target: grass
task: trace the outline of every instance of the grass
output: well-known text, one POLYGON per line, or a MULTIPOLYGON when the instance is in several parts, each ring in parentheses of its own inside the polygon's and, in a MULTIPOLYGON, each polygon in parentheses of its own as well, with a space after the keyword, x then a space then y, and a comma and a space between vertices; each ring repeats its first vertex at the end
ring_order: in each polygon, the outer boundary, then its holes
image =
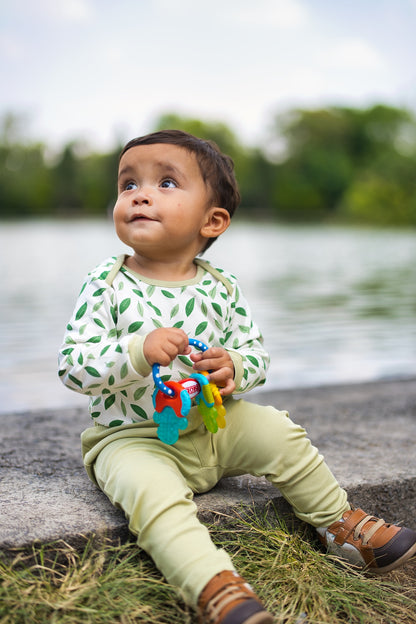
MULTIPOLYGON (((149 558, 132 543, 119 544, 103 543, 98 545, 86 540, 83 550, 76 550, 64 542, 34 546, 31 553, 17 552, 13 561, 2 558, 0 562, 0 624, 41 624, 116 623, 187 624, 195 621, 195 614, 181 600, 174 589, 166 583, 149 558)), ((416 601, 415 578, 404 572, 390 574, 388 580, 366 576, 322 553, 307 537, 308 529, 287 530, 272 513, 262 515, 223 517, 220 524, 209 527, 215 544, 227 549, 232 555, 237 569, 251 584, 275 617, 275 622, 294 623, 302 612, 308 612, 308 623, 331 624, 344 623, 399 624, 416 623, 416 601)))

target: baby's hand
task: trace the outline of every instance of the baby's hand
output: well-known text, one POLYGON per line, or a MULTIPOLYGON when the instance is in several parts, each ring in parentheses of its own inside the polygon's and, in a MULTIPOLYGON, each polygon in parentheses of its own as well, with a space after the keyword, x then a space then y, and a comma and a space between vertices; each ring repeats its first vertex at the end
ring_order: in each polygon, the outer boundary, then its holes
POLYGON ((220 347, 213 347, 203 352, 192 353, 190 357, 194 364, 193 368, 197 371, 203 371, 208 370, 210 371, 208 379, 219 386, 221 396, 229 396, 235 390, 234 373, 235 373, 232 359, 226 350, 220 347))
POLYGON ((144 342, 143 351, 145 357, 150 366, 157 363, 163 366, 167 366, 179 355, 188 355, 191 351, 187 335, 181 329, 175 328, 158 328, 148 334, 144 342))

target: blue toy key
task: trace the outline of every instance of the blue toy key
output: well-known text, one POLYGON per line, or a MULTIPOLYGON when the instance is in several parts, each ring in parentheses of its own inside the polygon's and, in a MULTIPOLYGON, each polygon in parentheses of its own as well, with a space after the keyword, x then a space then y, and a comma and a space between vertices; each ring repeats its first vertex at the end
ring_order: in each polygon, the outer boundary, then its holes
MULTIPOLYGON (((211 433, 215 433, 219 427, 225 427, 224 416, 225 412, 219 392, 215 385, 209 382, 203 374, 196 373, 187 378, 180 381, 171 381, 163 382, 160 373, 160 365, 156 362, 152 368, 153 377, 156 388, 153 394, 153 403, 155 410, 153 418, 158 427, 157 434, 161 441, 170 445, 174 444, 179 438, 179 431, 186 429, 188 423, 187 416, 192 406, 192 397, 196 397, 196 402, 199 410, 203 417, 205 425, 211 433), (213 392, 215 390, 215 400, 213 392)), ((190 338, 188 343, 201 351, 205 351, 209 348, 201 341, 190 338)))

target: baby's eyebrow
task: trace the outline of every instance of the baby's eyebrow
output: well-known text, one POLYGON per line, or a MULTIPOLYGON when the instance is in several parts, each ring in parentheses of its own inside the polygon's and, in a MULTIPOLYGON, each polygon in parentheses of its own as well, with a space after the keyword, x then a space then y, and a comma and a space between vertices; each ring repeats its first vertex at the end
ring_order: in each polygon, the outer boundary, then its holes
POLYGON ((125 175, 127 175, 133 172, 133 168, 129 165, 128 165, 124 167, 120 170, 118 174, 118 179, 119 179, 125 175))
POLYGON ((169 162, 161 161, 156 163, 157 170, 158 168, 162 174, 170 174, 178 177, 183 175, 180 170, 174 165, 169 162))

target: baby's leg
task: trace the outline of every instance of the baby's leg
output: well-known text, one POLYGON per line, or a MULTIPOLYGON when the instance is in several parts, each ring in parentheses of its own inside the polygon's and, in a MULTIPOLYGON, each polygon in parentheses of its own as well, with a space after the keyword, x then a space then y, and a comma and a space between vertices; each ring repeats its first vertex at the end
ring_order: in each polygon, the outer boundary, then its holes
POLYGON ((106 494, 113 504, 123 509, 129 521, 129 528, 137 537, 137 542, 151 557, 168 582, 181 588, 188 603, 195 606, 199 595, 210 579, 221 571, 234 569, 230 559, 226 552, 215 547, 206 528, 197 518, 193 494, 177 466, 169 447, 154 439, 131 438, 113 441, 101 451, 95 463, 95 474, 100 487, 106 494))
POLYGON ((347 500, 346 492, 341 488, 315 447, 311 445, 303 428, 293 423, 286 413, 240 401, 228 409, 227 434, 218 438, 217 446, 219 461, 230 468, 223 474, 232 474, 233 467, 258 476, 263 475, 279 488, 284 497, 289 501, 298 517, 316 527, 321 539, 330 551, 362 567, 368 566, 373 572, 384 573, 396 568, 416 555, 416 533, 408 528, 388 523, 359 509, 351 510, 347 500))
POLYGON ((327 526, 340 518, 345 511, 349 509, 346 492, 342 489, 319 453, 306 436, 305 430, 291 421, 286 412, 277 410, 272 407, 264 407, 243 401, 227 402, 227 426, 216 439, 219 462, 227 468, 225 474, 232 474, 233 470, 252 474, 256 476, 264 476, 276 486, 292 506, 297 517, 315 526, 327 526))

